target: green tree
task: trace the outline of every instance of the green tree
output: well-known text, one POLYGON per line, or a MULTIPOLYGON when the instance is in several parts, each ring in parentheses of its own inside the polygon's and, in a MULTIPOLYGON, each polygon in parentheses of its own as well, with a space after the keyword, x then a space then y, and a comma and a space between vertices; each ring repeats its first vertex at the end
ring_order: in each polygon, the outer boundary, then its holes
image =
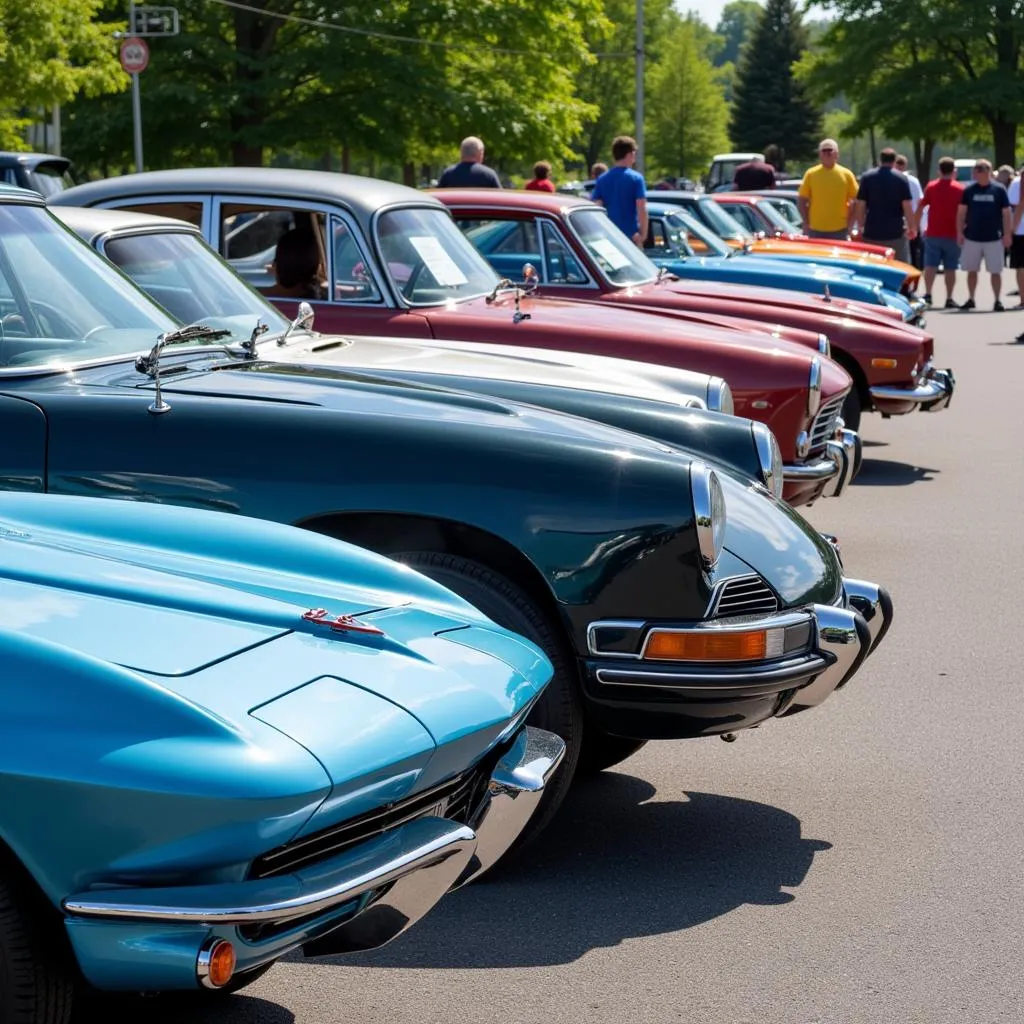
POLYGON ((771 143, 780 147, 783 158, 802 159, 812 154, 821 136, 821 111, 811 100, 803 83, 794 76, 794 69, 807 47, 807 36, 794 0, 768 0, 740 62, 733 87, 733 104, 729 130, 733 145, 742 151, 761 151, 771 143))
POLYGON ((728 146, 728 109, 721 82, 702 42, 700 27, 692 18, 677 22, 663 41, 658 60, 651 69, 647 92, 649 110, 647 144, 649 178, 657 177, 655 172, 697 178, 706 170, 713 155, 728 146))
POLYGON ((758 0, 732 0, 724 7, 715 31, 721 38, 721 43, 714 56, 714 62, 718 67, 729 63, 736 64, 739 60, 742 48, 754 31, 762 12, 762 7, 758 0))
POLYGON ((103 6, 102 0, 0 0, 0 66, 3 70, 3 91, 0 97, 0 148, 25 149, 24 131, 41 109, 68 103, 79 94, 91 96, 122 90, 129 84, 129 78, 120 69, 113 32, 124 27, 123 20, 106 21, 98 17, 103 6))
MULTIPOLYGON (((541 6, 526 0, 487 2, 464 0, 402 0, 375 8, 354 4, 326 7, 315 0, 248 0, 245 10, 210 0, 178 0, 183 32, 177 37, 153 40, 151 63, 141 80, 146 163, 152 167, 215 162, 254 165, 282 157, 307 163, 337 152, 362 154, 380 174, 378 160, 414 176, 414 162, 430 159, 444 147, 448 156, 463 134, 481 134, 494 162, 565 152, 591 110, 575 95, 575 78, 590 58, 583 33, 602 23, 600 0, 554 0, 541 6)), ((131 152, 130 108, 126 102, 81 101, 71 110, 65 132, 66 148, 78 163, 103 169, 126 164, 131 152)))
POLYGON ((823 52, 808 68, 807 79, 821 96, 826 88, 847 88, 861 122, 877 123, 893 134, 926 141, 947 135, 974 135, 980 125, 991 135, 997 163, 1015 163, 1017 126, 1024 116, 1024 0, 972 0, 885 0, 833 0, 827 7, 838 17, 822 39, 823 52))

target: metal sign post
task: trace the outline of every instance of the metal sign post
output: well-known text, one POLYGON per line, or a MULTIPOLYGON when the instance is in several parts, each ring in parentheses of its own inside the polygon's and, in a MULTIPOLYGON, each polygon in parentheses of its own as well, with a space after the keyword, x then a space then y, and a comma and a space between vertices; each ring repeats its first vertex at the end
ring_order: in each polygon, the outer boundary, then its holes
POLYGON ((175 7, 137 6, 133 0, 129 0, 128 34, 115 33, 115 38, 123 38, 120 50, 120 62, 124 71, 132 76, 132 89, 133 140, 136 172, 141 172, 143 168, 143 157, 140 90, 139 75, 148 67, 149 49, 143 37, 155 37, 176 35, 180 31, 179 14, 175 7))

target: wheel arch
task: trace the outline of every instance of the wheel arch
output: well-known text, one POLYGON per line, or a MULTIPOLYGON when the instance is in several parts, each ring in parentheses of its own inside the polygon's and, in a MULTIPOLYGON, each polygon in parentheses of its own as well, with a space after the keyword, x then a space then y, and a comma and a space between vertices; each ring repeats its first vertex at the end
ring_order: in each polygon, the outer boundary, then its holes
POLYGON ((868 380, 865 372, 858 360, 845 349, 833 347, 831 357, 847 371, 853 379, 855 388, 861 399, 862 408, 866 411, 873 407, 868 380))

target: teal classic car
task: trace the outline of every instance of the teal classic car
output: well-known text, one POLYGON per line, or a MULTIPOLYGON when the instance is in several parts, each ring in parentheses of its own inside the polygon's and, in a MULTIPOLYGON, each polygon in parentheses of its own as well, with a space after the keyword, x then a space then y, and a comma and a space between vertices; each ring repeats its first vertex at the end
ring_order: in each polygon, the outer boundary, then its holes
POLYGON ((0 964, 0 1019, 6 1024, 67 1024, 78 990, 214 993, 242 989, 292 949, 314 956, 372 949, 406 930, 448 892, 487 871, 521 832, 565 750, 558 737, 523 724, 551 676, 552 665, 536 646, 496 625, 458 596, 392 560, 295 528, 190 509, 9 493, 0 497, 0 964))
POLYGON ((358 544, 413 565, 470 601, 494 621, 535 641, 554 664, 554 678, 531 712, 531 722, 566 739, 566 758, 526 831, 533 835, 555 811, 579 764, 597 769, 619 761, 649 738, 687 738, 732 733, 821 702, 857 670, 891 614, 883 592, 846 581, 835 549, 766 486, 782 472, 770 434, 739 418, 676 407, 662 417, 673 442, 511 398, 324 365, 316 334, 303 339, 303 359, 276 359, 290 325, 274 334, 247 307, 215 306, 202 322, 182 327, 24 192, 0 200, 0 303, 0 431, 14 442, 0 448, 0 486, 206 508, 288 523, 358 544), (722 437, 734 439, 770 468, 763 480, 712 454, 722 437), (750 648, 724 671, 719 653, 731 650, 739 614, 750 648), (698 637, 697 645, 676 649, 647 639, 658 634, 698 637), (700 643, 728 633, 725 647, 700 643))

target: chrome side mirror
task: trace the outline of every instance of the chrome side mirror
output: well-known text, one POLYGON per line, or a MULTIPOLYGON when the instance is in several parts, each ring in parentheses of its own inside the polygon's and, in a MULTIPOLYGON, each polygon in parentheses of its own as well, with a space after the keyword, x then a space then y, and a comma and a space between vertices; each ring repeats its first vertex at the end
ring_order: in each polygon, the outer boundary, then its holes
POLYGON ((290 323, 288 328, 278 341, 278 346, 284 346, 287 342, 290 336, 295 330, 302 329, 311 330, 315 319, 315 312, 311 304, 305 300, 299 303, 297 315, 290 323))

